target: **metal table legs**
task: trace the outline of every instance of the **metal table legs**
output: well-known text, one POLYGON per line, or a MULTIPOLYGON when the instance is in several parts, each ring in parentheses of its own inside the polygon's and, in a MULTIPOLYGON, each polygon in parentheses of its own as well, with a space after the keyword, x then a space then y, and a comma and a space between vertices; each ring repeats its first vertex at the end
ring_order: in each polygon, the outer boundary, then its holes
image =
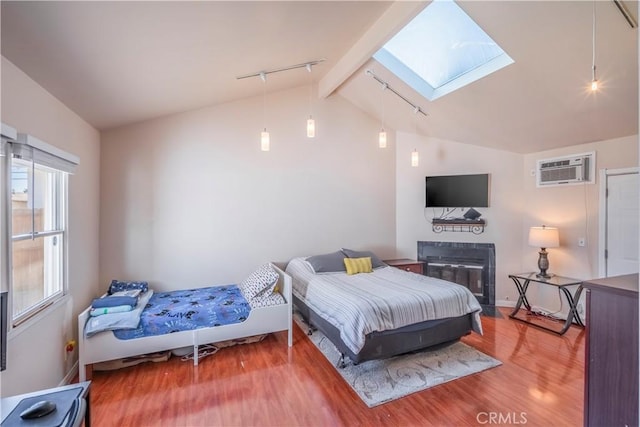
POLYGON ((530 280, 526 280, 522 284, 517 276, 509 276, 513 281, 519 293, 518 300, 514 309, 508 317, 530 324, 539 328, 547 330, 560 335, 564 334, 569 328, 575 318, 577 325, 585 327, 578 311, 577 305, 583 288, 581 284, 578 284, 575 293, 572 294, 568 287, 573 285, 558 286, 565 296, 569 304, 569 312, 566 320, 563 326, 559 331, 521 318, 516 317, 523 304, 527 310, 531 311, 531 306, 527 298, 526 293, 530 283, 530 280))

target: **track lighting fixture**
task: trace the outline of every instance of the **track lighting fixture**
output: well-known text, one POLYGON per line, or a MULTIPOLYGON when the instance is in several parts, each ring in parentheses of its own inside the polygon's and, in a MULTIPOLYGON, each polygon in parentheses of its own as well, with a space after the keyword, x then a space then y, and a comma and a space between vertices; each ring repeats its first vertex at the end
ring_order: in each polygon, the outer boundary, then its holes
POLYGON ((385 148, 387 145, 387 134, 384 128, 384 115, 385 111, 384 106, 384 93, 387 89, 393 93, 407 103, 413 108, 415 113, 419 112, 426 117, 428 114, 423 111, 420 107, 415 105, 411 102, 405 97, 388 85, 388 83, 378 77, 372 70, 368 69, 364 72, 368 75, 372 77, 382 85, 382 97, 381 102, 382 106, 381 129, 379 133, 378 143, 380 148, 385 148))
MULTIPOLYGON (((261 134, 261 151, 270 151, 270 136, 266 126, 266 78, 267 74, 282 72, 305 67, 309 73, 311 73, 312 65, 316 65, 326 60, 324 59, 321 59, 299 64, 292 65, 280 68, 257 72, 235 77, 239 80, 254 77, 260 77, 264 84, 263 97, 263 119, 264 125, 261 134)), ((310 113, 309 118, 307 121, 307 137, 311 138, 315 137, 315 122, 311 114, 312 80, 310 75, 310 113)))

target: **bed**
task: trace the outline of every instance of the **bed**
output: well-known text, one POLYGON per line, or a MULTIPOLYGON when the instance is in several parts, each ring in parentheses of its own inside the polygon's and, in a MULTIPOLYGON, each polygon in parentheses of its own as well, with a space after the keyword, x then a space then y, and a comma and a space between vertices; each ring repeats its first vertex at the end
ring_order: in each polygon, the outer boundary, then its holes
POLYGON ((370 252, 349 252, 352 257, 367 255, 373 256, 374 262, 370 272, 358 274, 348 274, 340 269, 340 262, 347 256, 340 252, 316 256, 324 259, 321 263, 312 264, 314 257, 300 257, 292 259, 285 269, 292 278, 293 303, 310 327, 309 334, 316 327, 336 346, 343 356, 339 364, 344 365, 346 356, 355 364, 368 360, 381 359, 454 341, 472 332, 482 334, 480 315, 481 308, 477 300, 467 288, 450 282, 413 273, 387 266, 370 252))
MULTIPOLYGON (((282 295, 284 303, 276 305, 256 306, 251 305, 248 315, 236 322, 219 326, 205 327, 190 330, 174 331, 158 335, 139 337, 135 335, 124 339, 117 339, 114 332, 108 331, 93 334, 87 337, 85 327, 90 318, 90 306, 78 315, 79 359, 79 373, 80 381, 85 381, 91 374, 91 365, 95 363, 186 347, 193 347, 194 365, 198 365, 198 347, 201 345, 281 331, 288 331, 288 346, 292 346, 292 280, 289 275, 273 264, 268 264, 277 274, 275 285, 276 292, 282 295)), ((247 302, 251 303, 252 299, 248 297, 247 302)))

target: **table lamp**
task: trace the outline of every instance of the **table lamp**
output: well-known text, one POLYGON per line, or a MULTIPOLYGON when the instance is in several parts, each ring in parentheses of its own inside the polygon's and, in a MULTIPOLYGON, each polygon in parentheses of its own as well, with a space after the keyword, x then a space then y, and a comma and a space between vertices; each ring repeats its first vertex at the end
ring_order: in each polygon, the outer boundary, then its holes
POLYGON ((554 227, 548 227, 544 225, 540 227, 531 227, 529 233, 529 245, 542 248, 539 252, 538 267, 541 271, 535 275, 540 278, 548 278, 552 277, 546 273, 549 267, 548 254, 545 248, 558 247, 559 245, 559 236, 558 229, 554 227))

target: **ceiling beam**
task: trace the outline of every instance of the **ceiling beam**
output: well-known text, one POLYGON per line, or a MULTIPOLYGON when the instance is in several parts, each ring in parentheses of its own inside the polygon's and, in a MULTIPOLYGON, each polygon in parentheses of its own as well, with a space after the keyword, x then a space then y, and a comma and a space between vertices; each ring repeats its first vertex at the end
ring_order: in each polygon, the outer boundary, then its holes
POLYGON ((336 90, 355 72, 372 57, 372 55, 405 25, 426 7, 431 1, 400 1, 394 2, 349 50, 327 73, 319 82, 318 96, 322 98, 328 97, 336 90))

